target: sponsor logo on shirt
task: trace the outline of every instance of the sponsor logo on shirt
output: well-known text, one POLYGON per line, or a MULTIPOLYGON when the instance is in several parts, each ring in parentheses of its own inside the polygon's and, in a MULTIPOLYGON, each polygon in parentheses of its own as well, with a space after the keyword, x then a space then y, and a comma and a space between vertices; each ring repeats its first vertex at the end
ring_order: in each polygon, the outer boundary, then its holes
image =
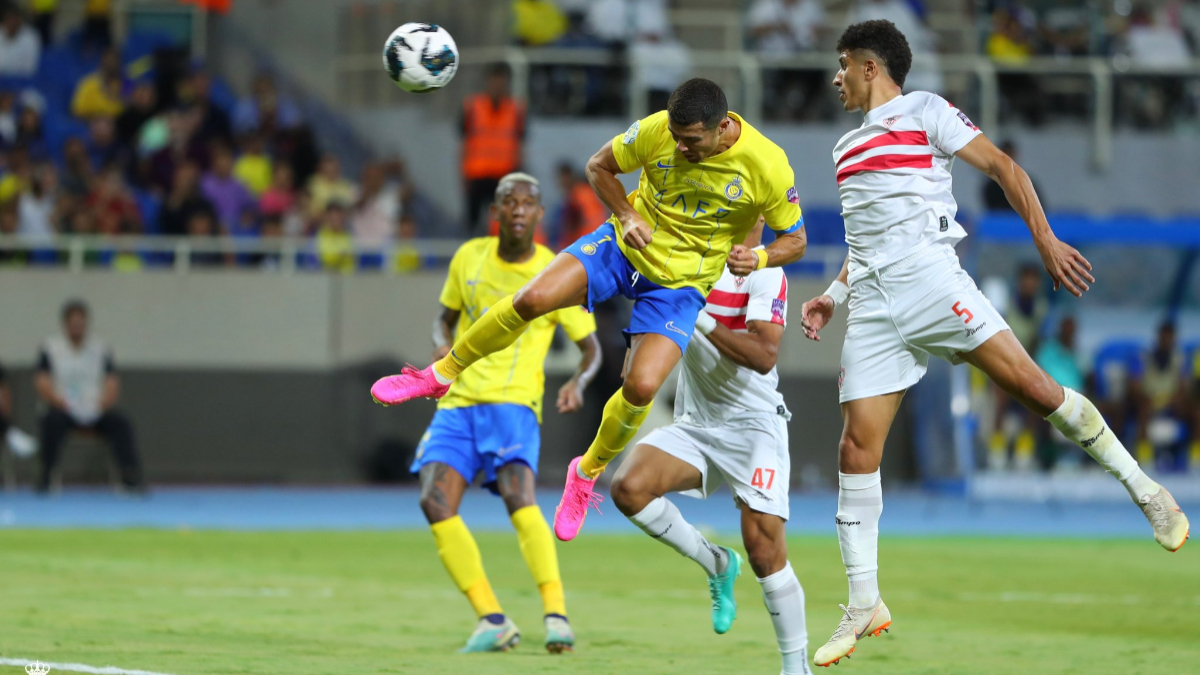
POLYGON ((787 199, 790 203, 795 204, 799 204, 798 192, 794 186, 788 189, 787 194, 787 199))
POLYGON ((957 115, 962 122, 968 127, 974 130, 978 130, 978 128, 961 110, 957 110, 957 115))
POLYGON ((704 190, 710 192, 715 192, 715 189, 711 186, 702 183, 694 179, 688 177, 683 179, 683 182, 696 188, 704 190))
POLYGON ((724 192, 726 197, 731 201, 736 200, 741 197, 743 193, 743 189, 741 184, 742 180, 740 176, 736 176, 730 183, 725 186, 724 192))
POLYGON ((785 301, 779 298, 772 299, 772 309, 771 307, 773 321, 781 323, 783 322, 783 314, 785 301))
POLYGON ((629 145, 633 143, 637 137, 640 127, 640 121, 634 121, 624 134, 623 138, 623 142, 625 145, 629 145))
POLYGON ((986 326, 986 322, 985 322, 973 328, 966 328, 966 337, 971 337, 976 334, 980 331, 986 326))

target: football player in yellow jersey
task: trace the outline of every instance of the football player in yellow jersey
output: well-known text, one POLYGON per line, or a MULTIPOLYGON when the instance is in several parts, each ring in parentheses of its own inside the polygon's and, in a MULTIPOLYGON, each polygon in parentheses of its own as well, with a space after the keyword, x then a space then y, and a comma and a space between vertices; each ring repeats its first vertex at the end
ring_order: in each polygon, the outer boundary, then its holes
POLYGON ((571 461, 564 494, 555 514, 555 534, 564 541, 576 537, 589 507, 603 499, 593 491, 595 479, 632 438, 648 412, 657 391, 683 354, 706 296, 726 265, 735 274, 744 276, 761 267, 781 266, 801 258, 807 244, 792 171, 784 151, 729 109, 724 92, 712 81, 696 78, 679 85, 668 101, 668 109, 638 121, 602 148, 587 162, 587 177, 599 197, 614 214, 610 221, 576 242, 514 296, 502 300, 460 337, 446 356, 422 371, 410 368, 374 383, 371 396, 387 406, 419 397, 441 398, 460 374, 488 354, 508 347, 536 318, 569 306, 592 306, 619 293, 635 301, 627 337, 629 344, 623 387, 608 400, 597 435, 585 455, 571 461), (766 249, 751 250, 741 243, 761 215, 778 236, 766 249), (627 196, 616 175, 642 170, 637 190, 627 196))
MULTIPOLYGON (((502 497, 518 536, 520 548, 543 598, 546 648, 555 654, 573 647, 574 636, 567 618, 554 541, 547 523, 535 500, 534 487, 540 447, 540 427, 544 382, 543 364, 557 324, 580 348, 583 355, 575 375, 558 391, 558 412, 574 412, 583 405, 583 392, 600 367, 600 351, 594 318, 580 307, 568 307, 533 320, 514 344, 480 359, 439 402, 438 410, 418 448, 412 471, 421 477, 421 507, 427 517, 443 564, 476 611, 479 621, 463 652, 504 651, 520 640, 517 626, 505 615, 487 580, 477 545, 457 511, 465 490, 479 472, 484 475, 484 486, 502 497)), ((516 173, 504 177, 497 188, 491 216, 499 221, 499 236, 468 240, 454 255, 440 299, 444 309, 434 325, 435 359, 446 355, 453 335, 465 332, 503 298, 510 296, 546 267, 555 255, 532 240, 543 213, 538 183, 532 176, 516 173)))

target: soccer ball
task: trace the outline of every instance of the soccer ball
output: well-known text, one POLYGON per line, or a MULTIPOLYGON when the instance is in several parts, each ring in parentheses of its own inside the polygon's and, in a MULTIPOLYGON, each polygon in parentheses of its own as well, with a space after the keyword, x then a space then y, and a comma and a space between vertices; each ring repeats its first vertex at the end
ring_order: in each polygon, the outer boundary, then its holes
POLYGON ((408 92, 425 93, 440 89, 450 82, 458 69, 458 51, 452 36, 443 28, 435 24, 419 23, 407 23, 394 30, 386 41, 383 52, 383 62, 387 73, 397 86, 408 92))

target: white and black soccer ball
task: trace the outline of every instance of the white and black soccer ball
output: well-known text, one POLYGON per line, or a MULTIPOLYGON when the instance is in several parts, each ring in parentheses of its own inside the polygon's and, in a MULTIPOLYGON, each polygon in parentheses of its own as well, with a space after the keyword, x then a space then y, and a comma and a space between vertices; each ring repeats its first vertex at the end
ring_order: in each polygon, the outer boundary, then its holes
POLYGON ((386 41, 383 52, 383 63, 390 78, 403 90, 416 93, 427 93, 444 87, 453 79, 458 67, 458 49, 450 33, 439 25, 424 23, 407 23, 394 30, 386 41))

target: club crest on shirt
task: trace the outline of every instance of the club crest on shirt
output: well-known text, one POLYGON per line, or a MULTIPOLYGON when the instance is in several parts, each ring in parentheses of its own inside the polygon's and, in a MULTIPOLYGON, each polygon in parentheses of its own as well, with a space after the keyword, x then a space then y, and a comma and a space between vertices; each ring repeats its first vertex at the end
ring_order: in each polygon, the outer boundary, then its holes
POLYGON ((890 128, 900 119, 901 115, 897 115, 890 117, 883 120, 883 125, 888 128, 890 128))
POLYGON ((739 199, 743 195, 742 180, 740 176, 735 176, 732 181, 725 186, 724 191, 725 196, 731 201, 739 199))
POLYGON ((623 139, 623 143, 626 145, 632 144, 637 137, 640 127, 640 121, 634 121, 624 134, 623 139))
POLYGON ((735 277, 735 289, 740 290, 746 281, 747 277, 735 277))
POLYGON ((789 188, 787 192, 787 199, 790 203, 795 204, 799 204, 798 192, 794 186, 789 188))

